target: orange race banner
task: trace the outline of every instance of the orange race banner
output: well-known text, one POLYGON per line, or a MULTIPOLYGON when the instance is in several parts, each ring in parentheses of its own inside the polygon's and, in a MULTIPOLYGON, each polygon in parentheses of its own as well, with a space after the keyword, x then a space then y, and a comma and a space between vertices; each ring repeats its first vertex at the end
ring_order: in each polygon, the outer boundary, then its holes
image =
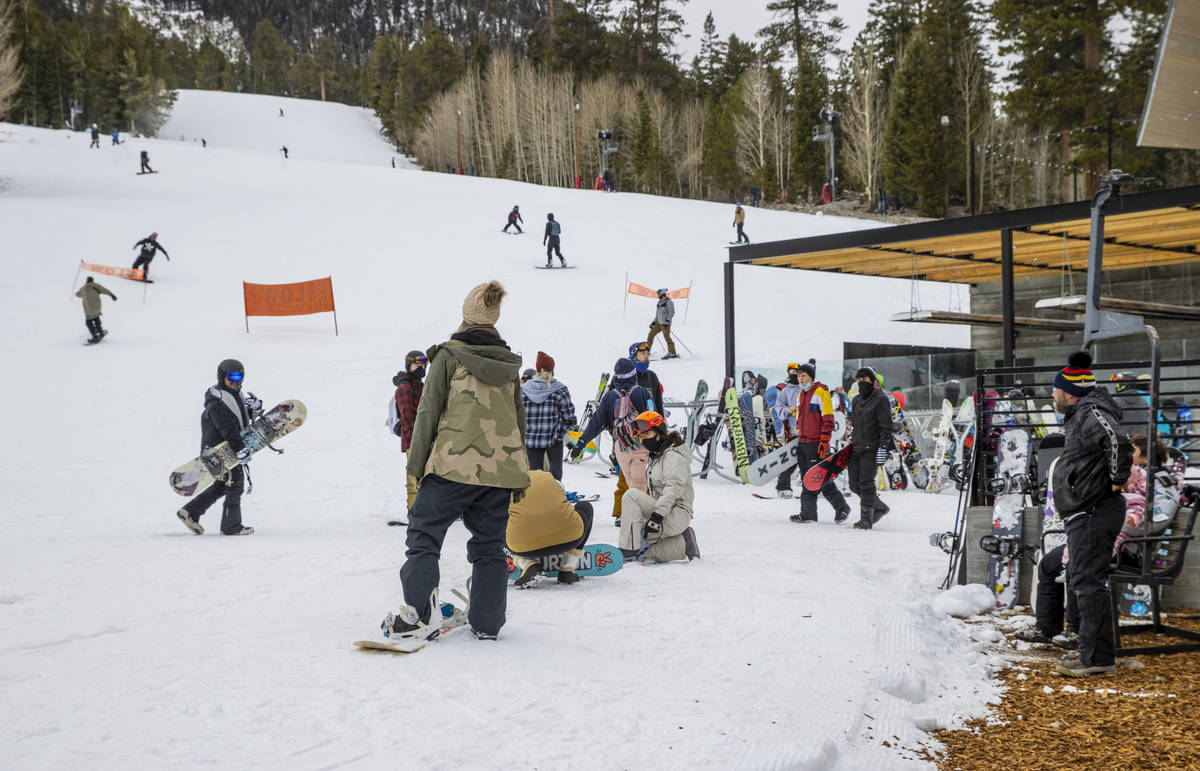
POLYGON ((144 271, 140 269, 125 268, 95 264, 86 263, 81 261, 80 269, 100 274, 107 275, 141 281, 144 280, 144 271))
POLYGON ((253 316, 291 316, 330 312, 334 314, 335 334, 337 334, 336 312, 331 277, 309 281, 287 284, 254 284, 243 281, 245 310, 248 331, 248 317, 253 316))
MULTIPOLYGON (((633 282, 628 282, 628 293, 637 296, 652 298, 657 298, 657 291, 633 282)), ((688 299, 690 295, 690 287, 667 291, 667 296, 672 299, 688 299)))

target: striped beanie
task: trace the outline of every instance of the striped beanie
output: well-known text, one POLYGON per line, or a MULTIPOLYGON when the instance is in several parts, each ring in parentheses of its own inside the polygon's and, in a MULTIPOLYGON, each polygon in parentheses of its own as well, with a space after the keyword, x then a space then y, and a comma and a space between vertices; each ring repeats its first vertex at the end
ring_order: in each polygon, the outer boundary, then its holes
POLYGON ((1070 354, 1067 366, 1058 372, 1054 379, 1053 386, 1077 397, 1085 397, 1096 385, 1093 374, 1091 370, 1092 358, 1087 352, 1081 351, 1070 354))

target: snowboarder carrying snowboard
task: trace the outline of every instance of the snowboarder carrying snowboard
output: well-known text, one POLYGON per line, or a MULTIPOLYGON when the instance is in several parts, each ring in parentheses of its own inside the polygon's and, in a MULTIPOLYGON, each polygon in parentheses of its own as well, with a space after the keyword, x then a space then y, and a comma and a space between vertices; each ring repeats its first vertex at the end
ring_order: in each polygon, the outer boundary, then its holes
MULTIPOLYGON (((412 436, 418 407, 422 394, 427 358, 421 351, 413 350, 405 356, 405 370, 397 373, 392 380, 396 388, 390 407, 389 424, 393 433, 401 439, 401 449, 407 456, 412 444, 412 436)), ((406 474, 407 509, 411 512, 418 490, 417 480, 413 477, 406 474)))
POLYGON ((668 290, 660 287, 657 291, 657 302, 655 319, 650 325, 650 331, 646 343, 648 347, 652 346, 656 336, 661 332, 667 344, 668 354, 662 358, 678 358, 670 332, 670 328, 675 312, 674 302, 668 295, 668 290))
POLYGON ((563 442, 566 432, 577 425, 576 412, 567 386, 554 378, 555 359, 539 350, 536 360, 536 375, 522 385, 521 390, 527 428, 525 441, 530 470, 547 469, 556 482, 562 480, 563 442))
POLYGON ((691 453, 679 432, 670 431, 661 415, 651 410, 637 415, 632 424, 635 435, 649 457, 646 490, 632 489, 626 493, 624 508, 621 518, 619 547, 626 558, 644 562, 648 559, 658 563, 686 559, 690 561, 700 557, 694 531, 690 525, 693 515, 694 493, 691 472, 691 453))
POLYGON ((88 276, 83 286, 76 292, 76 296, 82 298, 86 326, 91 335, 89 343, 96 343, 108 333, 102 327, 100 318, 102 304, 100 294, 106 294, 116 302, 117 298, 110 290, 95 282, 93 277, 88 276))
POLYGON ((745 220, 745 213, 740 203, 736 204, 733 224, 737 232, 737 244, 746 243, 750 243, 750 240, 744 232, 743 228, 745 220))
POLYGON ((1109 591, 1106 584, 1114 545, 1125 516, 1125 503, 1119 491, 1129 477, 1132 455, 1128 436, 1120 425, 1121 409, 1103 387, 1097 387, 1091 369, 1092 357, 1085 351, 1070 354, 1067 365, 1055 375, 1052 393, 1055 409, 1064 416, 1065 449, 1055 465, 1052 482, 1058 511, 1066 525, 1070 563, 1067 580, 1069 588, 1077 597, 1080 618, 1078 651, 1063 657, 1055 668, 1058 673, 1075 677, 1116 673, 1115 656, 1109 591))
POLYGON ((142 150, 140 153, 140 167, 141 169, 139 173, 143 174, 152 173, 156 173, 150 166, 148 151, 142 150))
POLYGON ((526 588, 534 582, 543 571, 540 557, 563 554, 557 579, 560 584, 575 584, 580 580, 575 570, 591 532, 593 517, 593 507, 588 501, 569 502, 563 489, 551 474, 542 470, 530 470, 530 486, 523 498, 510 504, 506 535, 507 548, 512 552, 519 576, 514 585, 518 589, 526 588))
MULTIPOLYGON (((786 420, 785 427, 789 437, 793 436, 798 439, 797 456, 799 469, 802 475, 828 455, 830 440, 834 426, 834 411, 830 392, 824 384, 815 380, 815 360, 811 359, 806 362, 788 365, 789 384, 776 402, 777 413, 786 420)), ((831 478, 819 491, 835 510, 835 523, 845 522, 851 509, 831 478)), ((818 521, 817 506, 817 492, 803 488, 800 513, 789 517, 793 522, 814 522, 818 521)), ((781 478, 781 483, 790 476, 790 468, 781 478)))
POLYGON ((572 460, 579 460, 588 444, 604 430, 608 430, 613 438, 613 451, 619 468, 617 489, 614 498, 613 517, 619 521, 622 511, 622 499, 627 489, 646 490, 646 469, 648 454, 635 437, 630 426, 639 413, 649 410, 651 395, 648 390, 637 384, 635 364, 623 356, 615 362, 611 388, 602 397, 595 412, 569 453, 572 460))
POLYGON ((850 487, 860 498, 860 520, 853 526, 857 529, 871 529, 890 509, 877 497, 876 484, 877 467, 884 464, 893 439, 891 409, 887 396, 877 385, 877 375, 871 367, 862 367, 855 374, 857 390, 852 402, 850 416, 852 450, 847 468, 850 487))
POLYGON ((198 520, 217 499, 224 498, 220 530, 223 535, 237 536, 254 534, 254 528, 243 525, 240 503, 246 477, 245 466, 249 463, 251 452, 243 444, 241 432, 262 409, 262 402, 251 392, 242 393, 245 372, 240 360, 226 359, 219 364, 217 370, 217 383, 206 390, 201 418, 201 452, 225 442, 235 451, 241 464, 233 468, 177 511, 177 516, 185 526, 197 536, 205 532, 198 520))
POLYGON ((429 349, 429 370, 418 410, 406 472, 418 480, 419 490, 408 523, 406 560, 400 571, 405 604, 395 616, 387 636, 410 634, 431 622, 431 595, 440 583, 439 558, 447 530, 459 517, 471 535, 466 554, 472 565, 468 620, 477 638, 494 640, 504 624, 508 565, 503 549, 510 501, 519 502, 530 484, 525 446, 525 415, 519 392, 520 356, 511 351, 496 329, 505 291, 499 283, 491 280, 472 289, 463 303, 462 324, 447 342, 429 349))
POLYGON ((547 248, 547 257, 546 268, 552 267, 552 253, 556 254, 560 261, 562 267, 566 267, 566 263, 560 249, 560 240, 561 230, 560 223, 555 220, 553 213, 548 213, 544 234, 543 243, 547 248))
POLYGON ((141 252, 131 267, 134 269, 144 268, 144 280, 149 281, 149 270, 150 264, 157 251, 161 251, 170 262, 169 254, 157 241, 158 232, 152 232, 149 236, 135 243, 133 248, 141 248, 141 252))
POLYGON ((508 232, 509 227, 515 227, 518 234, 523 233, 523 231, 519 223, 523 223, 523 219, 519 212, 519 206, 515 205, 514 206, 507 216, 507 222, 501 232, 508 232))
POLYGON ((629 345, 629 357, 634 363, 637 374, 637 383, 647 389, 651 396, 651 404, 649 409, 656 410, 661 409, 663 405, 663 397, 664 389, 657 375, 649 367, 650 348, 649 344, 640 341, 629 345))

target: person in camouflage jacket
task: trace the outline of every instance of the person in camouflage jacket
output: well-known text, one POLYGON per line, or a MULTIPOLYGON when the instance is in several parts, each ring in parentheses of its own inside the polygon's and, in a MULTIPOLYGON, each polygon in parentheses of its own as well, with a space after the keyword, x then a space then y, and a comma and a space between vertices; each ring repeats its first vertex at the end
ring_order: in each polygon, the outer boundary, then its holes
MULTIPOLYGON (((505 620, 507 568, 504 546, 510 499, 519 501, 530 484, 525 446, 525 416, 520 389, 521 357, 510 350, 495 328, 505 290, 495 280, 474 288, 463 303, 463 323, 448 341, 427 350, 429 366, 407 457, 407 473, 418 480, 419 490, 408 523, 406 561, 400 571, 406 605, 421 622, 428 624, 431 612, 430 594, 440 585, 439 562, 442 542, 451 524, 460 517, 471 535, 466 554, 473 567, 468 618, 477 637, 494 640, 505 620)), ((400 633, 416 628, 405 624, 398 613, 393 630, 400 633)))

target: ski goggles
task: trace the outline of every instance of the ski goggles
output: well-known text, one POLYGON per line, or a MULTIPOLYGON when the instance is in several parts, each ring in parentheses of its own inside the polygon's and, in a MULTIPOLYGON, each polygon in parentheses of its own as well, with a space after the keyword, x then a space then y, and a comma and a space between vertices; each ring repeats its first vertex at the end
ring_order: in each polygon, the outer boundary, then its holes
POLYGON ((226 374, 225 378, 231 382, 237 383, 244 381, 244 372, 238 371, 230 372, 226 374))
POLYGON ((786 367, 786 371, 790 374, 794 372, 799 373, 799 364, 794 362, 789 362, 786 367))
POLYGON ((651 433, 655 427, 666 425, 662 415, 652 411, 647 411, 638 415, 632 422, 632 427, 636 435, 640 436, 651 433))

